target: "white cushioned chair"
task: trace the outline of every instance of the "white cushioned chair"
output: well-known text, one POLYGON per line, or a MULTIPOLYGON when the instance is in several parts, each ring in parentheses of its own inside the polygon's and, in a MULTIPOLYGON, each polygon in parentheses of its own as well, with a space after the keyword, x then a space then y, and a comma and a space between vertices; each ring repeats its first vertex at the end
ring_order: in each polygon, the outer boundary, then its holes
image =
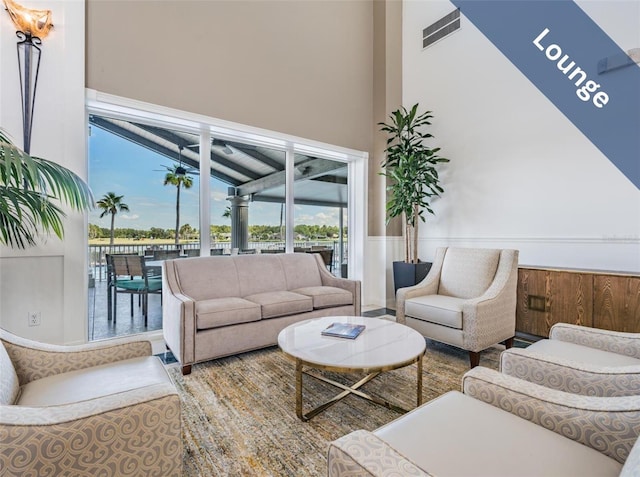
POLYGON ((480 351, 504 341, 507 347, 511 347, 515 333, 516 289, 517 283, 518 250, 459 248, 445 248, 437 248, 433 265, 424 280, 415 286, 398 289, 396 299, 396 320, 413 328, 424 336, 469 351, 471 367, 479 365, 480 351))
POLYGON ((463 377, 463 393, 452 390, 372 432, 361 430, 355 431, 331 443, 328 452, 328 477, 439 476, 461 476, 522 477, 559 476, 628 477, 640 475, 640 445, 637 438, 640 433, 640 396, 614 397, 587 397, 546 388, 482 367, 475 367, 463 377))
POLYGON ((180 476, 182 472, 181 416, 179 395, 159 358, 151 356, 151 342, 123 339, 77 346, 57 346, 27 340, 0 329, 0 467, 2 476, 48 475, 53 476, 99 475, 112 476, 180 476))
POLYGON ((541 340, 523 349, 509 349, 501 354, 501 372, 551 388, 578 394, 594 396, 617 396, 640 395, 640 334, 610 331, 564 323, 558 323, 551 327, 549 339, 541 340))

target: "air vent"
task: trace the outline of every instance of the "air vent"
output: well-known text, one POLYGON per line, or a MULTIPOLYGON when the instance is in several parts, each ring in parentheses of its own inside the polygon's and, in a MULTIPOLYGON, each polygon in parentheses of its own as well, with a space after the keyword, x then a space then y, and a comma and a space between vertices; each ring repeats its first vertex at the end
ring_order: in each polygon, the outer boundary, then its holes
POLYGON ((426 48, 441 39, 447 36, 460 28, 460 10, 457 9, 424 29, 423 30, 423 48, 426 48))

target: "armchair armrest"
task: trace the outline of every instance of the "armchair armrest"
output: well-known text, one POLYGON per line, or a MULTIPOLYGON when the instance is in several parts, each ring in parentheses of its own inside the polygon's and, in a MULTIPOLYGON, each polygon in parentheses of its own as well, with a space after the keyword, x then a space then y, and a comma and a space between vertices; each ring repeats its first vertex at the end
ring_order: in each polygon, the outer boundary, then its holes
POLYGON ((518 250, 503 250, 496 274, 490 286, 481 296, 467 300, 463 304, 463 324, 465 349, 478 352, 498 342, 511 338, 515 335, 515 318, 517 295, 517 280, 518 250))
POLYGON ((432 266, 427 275, 420 283, 410 287, 398 288, 396 295, 396 321, 402 324, 406 324, 405 311, 405 301, 412 298, 425 295, 437 294, 440 281, 440 277, 445 254, 447 248, 438 248, 432 266))
POLYGON ((33 475, 42 473, 45 468, 50 475, 66 475, 73 469, 72 473, 86 475, 103 475, 112 473, 115 459, 126 469, 150 474, 181 476, 182 458, 180 399, 174 387, 169 383, 155 385, 72 404, 48 407, 2 406, 0 413, 0 442, 4 451, 0 454, 0 467, 10 475, 33 475))
POLYGON ((485 368, 477 367, 463 375, 463 393, 523 418, 594 449, 622 463, 626 460, 640 432, 640 396, 614 397, 594 397, 572 394, 544 387, 485 368))
POLYGON ((640 333, 626 333, 587 327, 565 323, 558 323, 553 325, 550 331, 550 339, 554 339, 624 355, 640 359, 640 333))
POLYGON ((134 338, 126 338, 97 342, 74 346, 62 346, 42 343, 19 337, 4 330, 0 330, 0 337, 15 368, 20 384, 23 385, 31 381, 53 375, 142 356, 150 356, 152 350, 150 341, 134 338))
POLYGON ((330 443, 328 451, 328 477, 353 476, 372 477, 394 475, 402 475, 422 477, 431 476, 399 453, 385 442, 369 431, 358 430, 330 443))
POLYGON ((502 373, 546 387, 570 393, 592 396, 610 397, 640 395, 640 365, 620 366, 599 366, 588 363, 580 362, 547 355, 524 349, 512 348, 503 352, 500 357, 500 368, 502 373))

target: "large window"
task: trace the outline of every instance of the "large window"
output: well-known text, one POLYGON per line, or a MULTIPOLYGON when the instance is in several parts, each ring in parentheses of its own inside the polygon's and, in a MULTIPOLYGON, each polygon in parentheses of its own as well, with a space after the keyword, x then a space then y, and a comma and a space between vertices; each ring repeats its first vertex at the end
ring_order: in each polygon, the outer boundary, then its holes
POLYGON ((144 300, 118 296, 118 307, 109 320, 107 254, 133 254, 145 257, 156 269, 161 252, 177 253, 179 257, 242 253, 282 253, 295 251, 321 254, 328 269, 337 276, 361 278, 365 207, 366 154, 212 119, 204 122, 200 116, 150 105, 130 104, 127 99, 104 96, 108 101, 89 98, 89 182, 100 205, 89 215, 89 257, 92 276, 89 303, 89 339, 162 329, 161 296, 148 295, 147 325, 142 317, 144 300))

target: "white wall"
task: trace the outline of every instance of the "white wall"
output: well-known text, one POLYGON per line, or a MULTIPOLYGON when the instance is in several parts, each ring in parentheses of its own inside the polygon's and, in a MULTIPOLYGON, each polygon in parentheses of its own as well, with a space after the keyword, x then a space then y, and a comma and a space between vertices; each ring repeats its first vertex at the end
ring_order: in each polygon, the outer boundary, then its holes
MULTIPOLYGON (((65 223, 66 232, 64 242, 52 236, 38 246, 23 251, 0 247, 0 326, 25 337, 56 343, 78 343, 87 340, 87 297, 86 222, 83 214, 71 213, 65 223), (41 311, 41 327, 27 327, 27 312, 41 311)), ((84 68, 85 0, 29 1, 28 8, 52 9, 54 28, 42 44, 42 55, 33 123, 31 153, 58 162, 86 178, 84 91, 84 68)), ((22 124, 15 28, 3 8, 0 12, 0 126, 10 134, 18 145, 22 147, 22 124)))
MULTIPOLYGON (((452 161, 443 168, 442 180, 445 192, 442 198, 434 202, 435 217, 430 217, 420 232, 420 257, 427 260, 433 257, 435 247, 443 245, 516 248, 520 250, 520 264, 640 272, 640 191, 568 120, 463 15, 461 30, 422 51, 422 29, 456 8, 449 1, 405 1, 403 15, 403 104, 409 106, 417 102, 435 115, 432 131, 436 138, 432 144, 442 147, 441 154, 452 161)), ((640 47, 640 1, 578 1, 579 5, 625 50, 640 47)))

